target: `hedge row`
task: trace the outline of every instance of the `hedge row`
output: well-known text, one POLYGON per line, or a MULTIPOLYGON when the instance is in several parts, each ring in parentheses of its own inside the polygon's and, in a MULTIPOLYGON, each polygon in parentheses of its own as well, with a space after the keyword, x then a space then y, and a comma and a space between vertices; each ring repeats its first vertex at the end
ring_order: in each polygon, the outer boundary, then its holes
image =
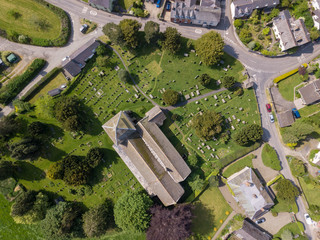
POLYGON ((49 9, 59 17, 61 22, 61 32, 59 36, 55 39, 52 40, 34 37, 32 38, 26 35, 22 35, 16 32, 11 30, 7 31, 3 30, 0 29, 0 36, 7 38, 12 41, 21 43, 34 45, 41 46, 45 47, 54 46, 58 47, 63 46, 68 42, 71 32, 71 25, 70 20, 66 12, 59 8, 43 0, 34 0, 45 7, 49 9))
MULTIPOLYGON (((272 81, 275 83, 277 83, 286 78, 296 73, 297 71, 298 73, 298 69, 295 69, 282 75, 277 77, 272 81)), ((305 63, 303 64, 302 64, 306 69, 308 65, 305 63)))
POLYGON ((49 82, 60 73, 62 69, 56 67, 48 73, 36 84, 23 96, 22 95, 21 100, 26 101, 30 100, 35 94, 49 82))
POLYGON ((16 77, 10 80, 8 84, 3 87, 0 92, 0 103, 5 104, 7 104, 21 92, 29 83, 41 70, 45 65, 47 63, 45 60, 41 59, 35 59, 32 63, 23 74, 16 77))
POLYGON ((267 186, 270 186, 276 182, 281 178, 282 179, 284 179, 284 176, 281 174, 278 175, 273 179, 268 182, 267 181, 267 186))

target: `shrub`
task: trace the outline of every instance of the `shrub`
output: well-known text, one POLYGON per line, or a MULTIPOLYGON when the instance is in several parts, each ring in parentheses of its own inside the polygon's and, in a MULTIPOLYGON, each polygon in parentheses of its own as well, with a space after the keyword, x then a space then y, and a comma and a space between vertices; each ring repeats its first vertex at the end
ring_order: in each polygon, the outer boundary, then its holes
POLYGON ((248 44, 251 40, 252 42, 252 35, 249 30, 245 29, 242 29, 240 32, 239 37, 241 41, 245 44, 248 44))
POLYGON ((270 28, 268 27, 264 28, 262 31, 263 35, 266 35, 264 36, 269 35, 270 31, 270 28))
MULTIPOLYGON (((280 76, 275 78, 273 81, 275 83, 277 83, 286 78, 296 73, 297 71, 298 73, 298 69, 295 69, 291 71, 284 74, 280 76)), ((305 63, 301 65, 305 66, 303 67, 307 67, 307 64, 305 63)))
POLYGON ((234 20, 234 25, 236 29, 240 29, 243 25, 243 20, 239 19, 235 19, 237 20, 234 20))
POLYGON ((239 88, 233 93, 237 96, 241 96, 244 92, 242 88, 239 88))
POLYGON ((304 176, 307 172, 306 166, 305 166, 303 161, 299 159, 289 156, 287 156, 287 161, 288 159, 289 164, 292 174, 296 177, 300 177, 304 176))
POLYGON ((280 160, 279 162, 278 156, 276 152, 269 144, 265 144, 262 150, 262 160, 265 166, 269 167, 275 170, 280 171, 281 169, 280 160))
POLYGON ((179 93, 173 90, 169 89, 165 91, 162 96, 163 100, 166 103, 164 104, 171 105, 175 105, 179 100, 179 93))
POLYGON ((201 85, 205 86, 209 85, 211 81, 211 77, 207 74, 202 74, 199 79, 199 81, 201 85))

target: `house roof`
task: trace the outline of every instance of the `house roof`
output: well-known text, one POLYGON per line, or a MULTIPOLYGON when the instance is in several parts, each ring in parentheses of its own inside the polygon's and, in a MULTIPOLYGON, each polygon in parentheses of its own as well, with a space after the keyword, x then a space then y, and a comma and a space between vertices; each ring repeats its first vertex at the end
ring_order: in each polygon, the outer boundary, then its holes
POLYGON ((266 189, 262 184, 252 169, 246 166, 245 168, 229 177, 228 180, 228 184, 234 193, 236 198, 244 209, 248 217, 253 218, 258 214, 262 209, 269 208, 274 204, 272 199, 266 189))
POLYGON ((110 2, 115 1, 113 0, 90 0, 90 3, 92 3, 96 5, 102 6, 106 8, 109 8, 110 4, 110 2))
POLYGON ((318 80, 313 82, 303 87, 298 90, 304 103, 308 105, 314 103, 318 101, 320 101, 320 80, 318 80))
POLYGON ((53 97, 60 94, 62 90, 58 88, 48 91, 48 94, 53 97))
POLYGON ((280 2, 279 0, 233 0, 234 10, 233 16, 236 18, 242 17, 245 15, 252 15, 250 14, 254 11, 252 10, 258 9, 277 6, 280 2))
POLYGON ((286 127, 291 126, 294 122, 294 118, 293 114, 291 110, 287 110, 287 111, 280 113, 278 113, 278 120, 280 127, 286 127))
POLYGON ((272 239, 272 235, 271 235, 263 229, 252 222, 248 219, 245 219, 243 223, 243 224, 242 228, 234 232, 235 235, 239 238, 245 240, 270 240, 272 239))

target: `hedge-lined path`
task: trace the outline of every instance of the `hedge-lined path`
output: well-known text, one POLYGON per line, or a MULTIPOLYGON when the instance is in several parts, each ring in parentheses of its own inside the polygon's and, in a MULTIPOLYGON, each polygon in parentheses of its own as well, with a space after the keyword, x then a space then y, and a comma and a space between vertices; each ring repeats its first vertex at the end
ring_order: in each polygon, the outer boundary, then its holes
POLYGON ((234 212, 233 210, 231 213, 223 223, 221 226, 215 234, 212 239, 213 240, 217 239, 222 231, 228 223, 236 214, 235 210, 234 212))

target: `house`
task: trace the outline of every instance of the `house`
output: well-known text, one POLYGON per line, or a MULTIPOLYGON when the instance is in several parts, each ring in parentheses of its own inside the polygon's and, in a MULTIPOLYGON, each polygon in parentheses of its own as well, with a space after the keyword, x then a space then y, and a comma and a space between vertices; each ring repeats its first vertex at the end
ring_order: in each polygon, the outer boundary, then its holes
POLYGON ((115 4, 116 0, 89 0, 89 2, 90 6, 91 6, 100 10, 106 11, 108 12, 112 12, 113 9, 115 4))
POLYGON ((280 12, 279 16, 277 17, 273 20, 273 30, 275 34, 275 36, 280 42, 280 47, 282 51, 285 51, 294 47, 300 46, 305 44, 311 41, 310 36, 302 19, 297 19, 297 20, 292 17, 291 16, 288 10, 285 10, 280 12))
POLYGON ((276 7, 280 2, 280 0, 233 0, 233 1, 230 6, 231 10, 232 18, 238 18, 249 17, 255 9, 270 9, 276 7))
POLYGON ((12 63, 16 62, 18 58, 17 57, 14 53, 9 54, 7 57, 6 57, 8 61, 8 62, 12 63))
POLYGON ((191 172, 191 170, 174 147, 162 132, 159 127, 163 121, 164 114, 158 106, 154 109, 150 110, 145 117, 135 124, 126 112, 121 111, 108 121, 102 126, 105 131, 113 142, 113 147, 146 191, 152 196, 157 196, 165 206, 176 204, 184 193, 184 190, 178 182, 184 181, 191 172))
POLYGON ((189 0, 181 1, 179 0, 174 2, 172 7, 171 14, 171 22, 188 24, 199 25, 206 27, 209 26, 217 26, 220 21, 221 13, 220 0, 201 0, 200 5, 196 5, 197 0, 189 0))
POLYGON ((87 61, 93 57, 95 53, 96 48, 100 45, 100 43, 94 39, 92 39, 80 48, 74 53, 69 57, 64 59, 62 63, 63 71, 63 72, 66 76, 71 78, 74 77, 80 73, 83 67, 84 68, 85 66, 87 61))
POLYGON ((314 28, 315 26, 319 31, 320 29, 320 9, 316 9, 318 10, 314 10, 313 13, 314 15, 312 16, 314 24, 314 28))
POLYGON ((50 95, 52 97, 59 95, 62 91, 61 89, 58 88, 48 91, 48 95, 50 95))
POLYGON ((233 192, 235 200, 240 204, 245 211, 246 215, 251 219, 255 219, 259 217, 268 211, 274 204, 273 200, 270 195, 268 191, 268 186, 263 186, 259 179, 253 170, 253 169, 246 167, 238 172, 232 175, 228 178, 227 183, 233 192))
POLYGON ((294 122, 295 121, 294 118, 292 111, 293 110, 287 110, 287 111, 280 113, 277 114, 278 121, 279 123, 279 125, 282 129, 282 127, 286 127, 291 126, 294 122))
POLYGON ((243 222, 243 225, 241 229, 237 230, 232 234, 238 238, 236 239, 243 240, 272 240, 272 238, 273 236, 257 225, 250 220, 249 219, 245 219, 243 222))
POLYGON ((308 105, 313 104, 320 101, 320 80, 316 80, 303 87, 297 90, 300 93, 302 101, 303 104, 308 105))

